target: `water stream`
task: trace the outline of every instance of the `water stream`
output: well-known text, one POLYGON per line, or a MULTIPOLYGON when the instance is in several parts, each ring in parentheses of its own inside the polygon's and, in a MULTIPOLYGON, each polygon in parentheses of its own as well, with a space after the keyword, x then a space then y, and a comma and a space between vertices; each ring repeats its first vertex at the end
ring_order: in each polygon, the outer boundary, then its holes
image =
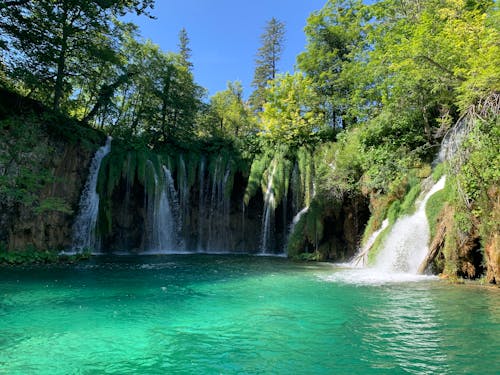
POLYGON ((360 248, 358 253, 352 261, 351 264, 354 267, 363 267, 367 265, 368 259, 368 254, 378 237, 389 225, 389 220, 385 219, 382 223, 381 227, 372 233, 364 245, 360 248))
POLYGON ((104 146, 100 147, 96 152, 91 162, 87 179, 82 193, 80 198, 79 207, 79 212, 73 225, 73 237, 72 250, 78 252, 85 250, 90 250, 94 251, 99 250, 100 244, 96 231, 96 227, 99 209, 99 196, 96 189, 100 167, 103 159, 111 150, 111 144, 112 138, 108 137, 104 146))
POLYGON ((402 273, 416 274, 420 265, 427 255, 430 236, 429 224, 426 216, 425 207, 428 200, 434 193, 444 188, 446 179, 444 175, 425 195, 422 200, 416 203, 416 210, 414 214, 400 218, 395 223, 382 245, 374 266, 375 269, 383 272, 402 273))
POLYGON ((149 197, 147 204, 146 243, 145 248, 148 252, 163 253, 174 252, 178 251, 180 247, 179 236, 179 203, 177 193, 175 189, 174 182, 169 169, 162 165, 161 175, 158 176, 151 162, 147 164, 154 174, 155 186, 154 195, 149 197))
POLYGON ((277 163, 278 162, 274 161, 272 171, 268 176, 268 180, 267 187, 264 197, 264 206, 262 220, 260 251, 262 254, 266 254, 272 251, 274 243, 273 242, 274 213, 275 207, 275 197, 273 185, 273 181, 274 177, 277 167, 277 163))

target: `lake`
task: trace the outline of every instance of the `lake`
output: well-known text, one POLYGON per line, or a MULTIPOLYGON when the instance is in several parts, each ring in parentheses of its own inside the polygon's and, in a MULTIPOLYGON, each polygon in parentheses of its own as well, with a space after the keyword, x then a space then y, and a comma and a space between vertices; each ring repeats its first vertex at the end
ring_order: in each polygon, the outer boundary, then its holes
POLYGON ((96 257, 89 261, 74 265, 40 266, 0 269, 0 374, 359 374, 497 374, 500 367, 500 294, 498 289, 474 286, 452 285, 432 277, 377 277, 362 269, 347 269, 333 264, 294 262, 285 258, 233 255, 163 255, 151 256, 96 257))

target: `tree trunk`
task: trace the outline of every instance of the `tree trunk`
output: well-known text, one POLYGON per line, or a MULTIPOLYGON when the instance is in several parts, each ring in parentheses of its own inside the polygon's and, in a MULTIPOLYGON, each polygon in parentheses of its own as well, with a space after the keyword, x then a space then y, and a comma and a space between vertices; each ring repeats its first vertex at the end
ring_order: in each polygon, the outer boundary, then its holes
POLYGON ((127 82, 135 73, 131 72, 126 72, 118 77, 115 82, 109 85, 105 84, 101 87, 97 100, 94 106, 90 112, 84 117, 83 121, 88 122, 96 116, 98 112, 101 108, 105 108, 110 104, 111 99, 118 87, 127 82))
POLYGON ((57 70, 56 81, 54 89, 54 94, 53 109, 57 111, 60 107, 60 103, 63 95, 63 89, 65 74, 67 45, 68 35, 68 24, 67 26, 68 11, 66 6, 64 6, 63 15, 63 19, 61 47, 59 53, 57 64, 57 70))

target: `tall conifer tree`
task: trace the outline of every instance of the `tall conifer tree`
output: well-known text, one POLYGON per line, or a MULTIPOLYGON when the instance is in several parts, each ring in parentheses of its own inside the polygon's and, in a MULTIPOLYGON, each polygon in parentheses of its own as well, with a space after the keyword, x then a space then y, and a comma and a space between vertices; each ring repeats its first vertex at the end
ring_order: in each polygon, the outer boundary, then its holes
POLYGON ((285 24, 273 17, 266 25, 264 32, 261 36, 261 46, 258 50, 256 61, 256 66, 252 85, 255 89, 250 98, 252 108, 256 111, 260 111, 265 101, 264 96, 264 91, 268 85, 268 81, 274 79, 278 71, 278 63, 281 58, 284 46, 285 30, 285 24))
POLYGON ((186 29, 182 28, 179 33, 179 43, 178 45, 179 49, 179 53, 181 57, 181 61, 184 66, 189 70, 193 69, 193 64, 191 61, 192 51, 190 47, 189 46, 190 40, 186 29))

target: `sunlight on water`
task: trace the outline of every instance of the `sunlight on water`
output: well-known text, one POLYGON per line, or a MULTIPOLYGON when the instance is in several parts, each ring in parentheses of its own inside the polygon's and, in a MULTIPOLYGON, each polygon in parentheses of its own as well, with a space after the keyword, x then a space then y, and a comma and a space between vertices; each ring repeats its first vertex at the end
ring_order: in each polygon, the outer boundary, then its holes
POLYGON ((335 268, 338 268, 337 272, 321 278, 325 281, 336 282, 359 285, 380 285, 388 283, 415 282, 422 281, 437 280, 437 276, 430 276, 407 273, 389 272, 374 268, 367 268, 361 269, 348 263, 344 264, 337 264, 335 268))
POLYGON ((99 373, 122 374, 169 374, 173 373, 222 374, 382 374, 399 373, 422 374, 493 374, 500 366, 500 296, 495 289, 450 286, 431 278, 371 283, 362 270, 344 269, 329 264, 297 263, 282 258, 239 256, 173 255, 163 256, 100 258, 74 266, 56 266, 49 268, 1 269, 0 277, 0 374, 84 374, 99 373))

